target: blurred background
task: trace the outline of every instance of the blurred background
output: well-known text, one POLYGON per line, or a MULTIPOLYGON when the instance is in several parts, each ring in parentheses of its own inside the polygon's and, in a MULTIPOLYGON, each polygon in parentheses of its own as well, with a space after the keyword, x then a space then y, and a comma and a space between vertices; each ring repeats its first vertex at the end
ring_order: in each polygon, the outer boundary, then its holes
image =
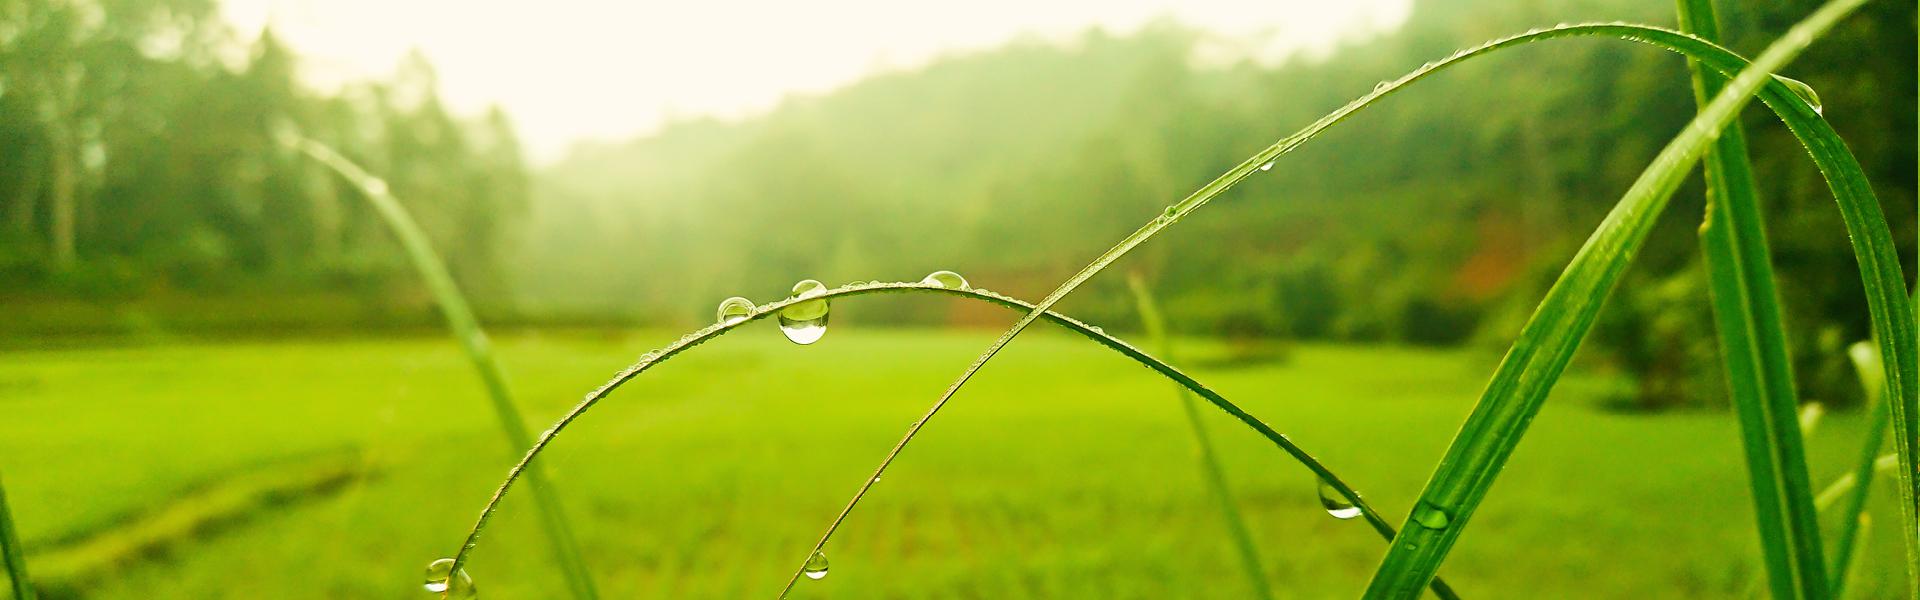
MULTIPOLYGON (((798 279, 910 281, 949 268, 981 287, 1035 301, 1118 239, 1221 172, 1383 81, 1487 39, 1562 22, 1622 20, 1672 26, 1672 6, 1625 0, 1373 0, 1350 3, 1143 0, 914 6, 863 0, 687 6, 282 0, 0 0, 0 467, 37 583, 49 597, 415 597, 427 561, 450 554, 512 460, 478 384, 388 227, 345 179, 273 139, 284 122, 380 175, 427 231, 498 344, 515 393, 537 430, 638 355, 708 322, 722 297, 780 300, 798 279)), ((1173 227, 1062 303, 1060 310, 1144 343, 1125 273, 1144 278, 1179 336, 1174 361, 1319 455, 1398 521, 1533 305, 1605 212, 1695 108, 1682 58, 1618 40, 1572 39, 1501 52, 1427 79, 1360 113, 1173 227)), ((770 597, 898 434, 1016 314, 944 297, 887 296, 837 302, 825 341, 801 348, 758 323, 651 372, 580 421, 547 456, 601 590, 608 597, 770 597)), ((795 598, 1246 597, 1248 592, 1170 385, 1083 341, 1040 330, 1012 345, 916 443, 830 545, 834 577, 801 583, 795 598)), ((1748 597, 1763 587, 1736 430, 1728 412, 1696 236, 1703 196, 1697 176, 1678 196, 1443 574, 1468 596, 1748 597)), ((1806 154, 1764 108, 1746 114, 1803 400, 1827 414, 1808 433, 1816 482, 1831 481, 1857 452, 1863 397, 1844 350, 1869 334, 1861 284, 1837 210, 1806 154)), ((1870 2, 1783 73, 1809 83, 1872 179, 1910 272, 1915 272, 1915 17, 1912 3, 1870 2)), ((1356 596, 1384 547, 1367 529, 1320 512, 1311 476, 1233 422, 1207 414, 1274 585, 1286 597, 1356 596)), ((489 597, 558 597, 564 591, 530 504, 511 497, 471 567, 489 597)), ((1725 46, 1750 56, 1816 5, 1803 0, 1721 1, 1725 46)), ((1870 534, 1856 589, 1865 597, 1902 596, 1897 534, 1870 534)))

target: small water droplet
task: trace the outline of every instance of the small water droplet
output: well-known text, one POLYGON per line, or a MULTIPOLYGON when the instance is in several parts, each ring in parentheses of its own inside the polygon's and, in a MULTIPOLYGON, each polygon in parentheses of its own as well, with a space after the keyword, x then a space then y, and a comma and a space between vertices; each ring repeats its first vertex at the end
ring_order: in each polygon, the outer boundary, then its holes
POLYGON ((1340 492, 1323 479, 1319 484, 1318 490, 1320 503, 1329 515, 1337 519, 1345 520, 1354 518, 1363 513, 1361 509, 1346 499, 1340 492))
POLYGON ((829 563, 827 557, 821 551, 816 551, 808 558, 803 567, 803 574, 810 579, 817 580, 823 579, 826 576, 829 569, 829 563))
POLYGON ((727 298, 720 303, 717 310, 717 321, 723 324, 734 324, 748 319, 753 313, 755 306, 751 300, 739 296, 727 298))
POLYGON ((969 290, 970 286, 964 277, 955 272, 946 270, 932 272, 924 278, 921 283, 937 286, 942 288, 958 290, 969 290))
POLYGON ((1391 81, 1380 81, 1374 88, 1374 92, 1377 93, 1381 92, 1387 89, 1391 86, 1391 81))
POLYGON ((1274 165, 1274 161, 1270 160, 1260 165, 1259 170, 1264 171, 1270 171, 1274 165))
POLYGON ((454 562, 453 558, 443 558, 434 561, 427 567, 423 586, 426 591, 436 594, 443 594, 451 598, 469 599, 477 596, 473 581, 464 568, 456 573, 451 573, 454 562), (451 579, 451 589, 448 588, 451 579))
POLYGON ((1774 75, 1775 79, 1784 84, 1809 104, 1816 114, 1823 114, 1823 105, 1821 99, 1811 86, 1799 80, 1778 75, 1774 75))
POLYGON ((388 184, 383 180, 375 178, 370 178, 364 182, 364 187, 369 195, 378 196, 388 196, 390 192, 388 184))
MULTIPOLYGON (((803 345, 808 345, 816 342, 825 335, 830 307, 827 299, 814 299, 794 303, 780 310, 777 316, 782 333, 792 342, 803 345)), ((825 286, 816 280, 801 280, 793 287, 792 298, 810 298, 824 294, 826 290, 825 286)))
POLYGON ((1420 525, 1429 529, 1445 529, 1450 523, 1452 517, 1444 510, 1431 504, 1423 502, 1414 512, 1413 520, 1420 525))

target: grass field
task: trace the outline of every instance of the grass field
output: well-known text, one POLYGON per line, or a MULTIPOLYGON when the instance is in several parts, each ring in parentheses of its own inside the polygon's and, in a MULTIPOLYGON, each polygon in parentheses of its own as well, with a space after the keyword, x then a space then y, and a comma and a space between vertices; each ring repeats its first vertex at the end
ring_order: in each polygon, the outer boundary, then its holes
MULTIPOLYGON (((0 467, 34 566, 68 591, 99 598, 421 598, 420 573, 429 560, 450 554, 512 459, 462 355, 440 337, 224 343, 0 353, 0 467), (367 477, 276 495, 234 519, 180 529, 164 546, 112 544, 170 509, 217 504, 205 492, 347 462, 367 477)), ((1169 383, 1085 341, 1041 331, 1012 345, 911 447, 829 546, 830 576, 798 585, 796 598, 1245 597, 1245 579, 1194 462, 1194 447, 1169 383)), ((792 346, 766 322, 704 346, 625 387, 562 436, 547 455, 605 598, 771 598, 861 478, 993 333, 837 329, 814 347, 792 346)), ((1733 418, 1725 413, 1619 416, 1591 409, 1607 378, 1579 371, 1563 382, 1442 572, 1466 597, 1745 597, 1757 579, 1757 550, 1733 418)), ((1280 363, 1192 368, 1199 377, 1326 460, 1398 523, 1498 357, 1452 351, 1300 345, 1280 363)), ((1355 597, 1385 548, 1362 523, 1330 519, 1317 506, 1314 480, 1264 441, 1210 410, 1209 419, 1273 582, 1284 597, 1355 597)), ((514 334, 498 343, 528 417, 542 426, 637 355, 674 337, 669 332, 514 334)), ((560 583, 528 502, 510 499, 470 566, 486 598, 553 598, 560 583)), ((1862 597, 1898 597, 1900 554, 1889 493, 1877 490, 1876 519, 1855 591, 1862 597)), ((1809 439, 1816 481, 1829 482, 1855 453, 1859 418, 1833 414, 1809 439)), ((1217 346, 1188 339, 1184 354, 1202 365, 1217 346)))

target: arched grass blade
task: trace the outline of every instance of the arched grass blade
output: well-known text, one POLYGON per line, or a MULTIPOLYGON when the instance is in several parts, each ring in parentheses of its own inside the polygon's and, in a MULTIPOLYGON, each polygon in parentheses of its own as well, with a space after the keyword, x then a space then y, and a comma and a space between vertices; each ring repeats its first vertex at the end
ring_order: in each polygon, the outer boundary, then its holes
MULTIPOLYGON (((1774 599, 1819 597, 1827 587, 1817 512, 1814 507, 1797 413, 1798 405, 1787 340, 1755 182, 1742 125, 1730 122, 1707 152, 1704 163, 1709 199, 1700 237, 1728 389, 1740 425, 1761 548, 1774 599)), ((1711 42, 1720 37, 1712 0, 1676 0, 1681 29, 1711 42)), ((1697 105, 1704 109, 1726 83, 1726 76, 1693 60, 1688 61, 1697 105)))
MULTIPOLYGON (((832 299, 878 293, 939 293, 990 303, 1018 311, 1032 311, 1034 305, 981 289, 945 287, 935 283, 875 283, 843 286, 806 299, 791 298, 756 307, 750 316, 712 325, 689 334, 656 351, 648 353, 587 396, 550 428, 543 432, 491 497, 454 558, 453 570, 464 564, 504 497, 536 457, 573 422, 627 381, 699 344, 771 315, 794 303, 815 299, 832 299)), ((1287 438, 1211 389, 1176 368, 1099 329, 1058 313, 1048 312, 1044 318, 1146 366, 1215 406, 1269 440, 1361 510, 1363 520, 1385 540, 1392 540, 1395 530, 1368 501, 1333 471, 1287 438)), ((1444 599, 1454 597, 1438 577, 1433 587, 1444 599)))
MULTIPOLYGON (((1258 598, 1269 599, 1273 597, 1270 584, 1265 576, 1258 548, 1235 501, 1232 490, 1192 396, 1184 387, 1175 386, 1176 396, 1194 436, 1199 467, 1211 493, 1218 503, 1222 518, 1234 542, 1251 587, 1258 598)), ((1174 361, 1173 347, 1166 330, 1165 321, 1149 289, 1137 274, 1129 274, 1128 283, 1148 339, 1164 360, 1174 361)))
POLYGON ((1573 259, 1534 313, 1435 471, 1412 514, 1379 567, 1366 593, 1366 598, 1412 598, 1418 595, 1463 531, 1595 319, 1603 303, 1687 173, 1725 126, 1778 69, 1864 0, 1838 0, 1822 7, 1775 42, 1751 66, 1740 72, 1660 154, 1640 176, 1573 259))
MULTIPOLYGON (((487 392, 502 431, 516 452, 531 448, 532 442, 524 419, 513 401, 504 373, 493 353, 489 341, 464 297, 423 231, 382 181, 325 145, 289 131, 280 131, 280 135, 304 153, 340 174, 362 192, 401 243, 408 257, 427 285, 451 332, 460 342, 487 392)), ((550 539, 553 552, 573 597, 584 600, 598 597, 591 575, 580 554, 578 544, 552 484, 535 468, 527 473, 543 528, 550 539)))
POLYGON ((34 600, 35 592, 27 571, 23 549, 5 496, 4 486, 0 486, 0 562, 4 563, 15 600, 34 600))

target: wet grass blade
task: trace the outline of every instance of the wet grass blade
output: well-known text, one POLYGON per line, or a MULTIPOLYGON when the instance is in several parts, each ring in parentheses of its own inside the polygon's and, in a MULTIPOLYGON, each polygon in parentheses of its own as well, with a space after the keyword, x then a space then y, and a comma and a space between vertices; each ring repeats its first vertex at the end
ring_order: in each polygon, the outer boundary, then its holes
POLYGON ((1864 0, 1835 0, 1792 28, 1727 85, 1644 171, 1569 264, 1530 319, 1436 469, 1409 518, 1375 574, 1366 594, 1367 598, 1415 598, 1433 576, 1485 496, 1594 321, 1599 310, 1684 177, 1718 135, 1778 69, 1864 0))
MULTIPOLYGON (((1041 317, 1133 360, 1191 392, 1264 437, 1361 510, 1361 517, 1383 540, 1392 541, 1396 531, 1357 490, 1304 449, 1208 387, 1178 369, 1121 340, 1073 318, 1050 311, 1041 317)), ((506 495, 535 458, 571 424, 628 381, 700 344, 752 322, 772 316, 784 307, 806 300, 791 298, 756 307, 746 318, 713 325, 691 333, 654 352, 650 352, 591 393, 540 436, 491 497, 455 557, 455 570, 464 563, 506 495)), ((978 289, 959 289, 921 282, 879 283, 875 282, 837 287, 811 299, 827 300, 881 293, 938 293, 989 303, 1021 312, 1032 312, 1034 305, 1013 298, 978 289)), ((1457 598, 1438 576, 1431 587, 1442 600, 1457 598)))
MULTIPOLYGON (((1269 599, 1273 597, 1270 584, 1265 576, 1258 548, 1235 501, 1232 490, 1200 415, 1196 401, 1187 389, 1176 385, 1175 392, 1194 436, 1200 468, 1210 491, 1217 501, 1222 517, 1233 539, 1249 583, 1258 598, 1269 599)), ((1167 333, 1164 319, 1149 289, 1137 274, 1130 274, 1127 280, 1149 342, 1167 362, 1175 360, 1173 345, 1167 333)))
MULTIPOLYGON (((449 328, 469 358, 487 392, 502 431, 516 453, 531 448, 533 442, 523 418, 512 398, 504 373, 492 351, 490 343, 466 300, 423 231, 389 190, 387 184, 325 145, 289 132, 282 132, 299 150, 343 176, 367 198, 401 243, 408 257, 425 282, 449 328)), ((554 554, 573 597, 577 599, 597 598, 591 576, 579 552, 579 546, 552 485, 536 468, 526 473, 543 528, 550 539, 554 554)))
POLYGON ((24 553, 5 495, 4 486, 0 486, 0 561, 4 563, 11 586, 13 597, 17 600, 34 600, 35 594, 26 567, 24 553))
POLYGON ((1858 462, 1853 472, 1854 487, 1848 495, 1842 509, 1839 533, 1834 543, 1834 553, 1831 570, 1832 590, 1829 596, 1833 598, 1843 598, 1853 557, 1858 546, 1857 538, 1866 515, 1867 502, 1878 458, 1888 424, 1889 402, 1877 401, 1885 395, 1884 372, 1878 352, 1872 344, 1861 342, 1853 345, 1849 350, 1849 356, 1859 376, 1867 401, 1872 407, 1858 462))
MULTIPOLYGON (((1762 553, 1774 598, 1820 598, 1827 592, 1817 510, 1813 505, 1801 431, 1796 420, 1798 403, 1780 304, 1743 127, 1735 121, 1726 126, 1703 160, 1709 200, 1700 234, 1726 379, 1742 436, 1762 553)), ((1677 0, 1680 28, 1711 42, 1720 37, 1712 0, 1677 0)), ((1725 85, 1727 76, 1689 59, 1695 100, 1702 109, 1725 85)))

